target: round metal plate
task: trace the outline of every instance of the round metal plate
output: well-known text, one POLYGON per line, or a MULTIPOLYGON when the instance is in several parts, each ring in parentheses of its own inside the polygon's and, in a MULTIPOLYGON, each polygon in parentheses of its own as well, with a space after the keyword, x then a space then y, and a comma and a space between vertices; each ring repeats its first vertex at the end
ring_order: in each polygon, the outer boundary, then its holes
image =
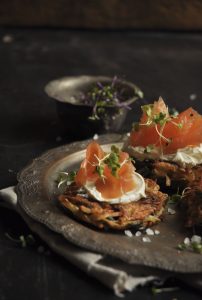
MULTIPOLYGON (((101 231, 93 228, 76 220, 59 207, 56 200, 58 195, 61 191, 57 187, 58 172, 63 171, 68 171, 77 169, 85 154, 85 149, 89 142, 88 140, 66 145, 53 149, 47 152, 40 157, 36 159, 19 174, 18 179, 17 193, 20 207, 26 214, 35 220, 45 225, 53 231, 63 236, 69 241, 77 245, 87 249, 116 257, 130 264, 135 264, 148 266, 176 272, 189 273, 193 273, 202 272, 202 255, 188 251, 180 252, 177 249, 177 245, 183 242, 184 238, 190 233, 184 228, 181 213, 177 211, 175 215, 166 215, 163 221, 153 228, 160 231, 159 235, 150 236, 151 242, 147 243, 143 242, 141 237, 132 236, 128 238, 123 232, 101 231)), ((105 150, 109 149, 112 144, 122 145, 123 141, 123 137, 119 135, 104 135, 99 138, 98 142, 102 144, 105 150)))

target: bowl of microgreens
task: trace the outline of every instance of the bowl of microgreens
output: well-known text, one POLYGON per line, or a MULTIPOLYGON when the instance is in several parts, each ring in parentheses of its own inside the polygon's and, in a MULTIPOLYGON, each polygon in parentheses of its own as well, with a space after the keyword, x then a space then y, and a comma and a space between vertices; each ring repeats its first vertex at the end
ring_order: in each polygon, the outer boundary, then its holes
POLYGON ((49 82, 44 89, 48 96, 56 100, 58 114, 64 125, 68 129, 68 133, 80 136, 88 136, 97 133, 119 132, 125 120, 128 111, 136 100, 143 97, 143 93, 137 85, 117 77, 93 76, 86 76, 65 77, 49 82))

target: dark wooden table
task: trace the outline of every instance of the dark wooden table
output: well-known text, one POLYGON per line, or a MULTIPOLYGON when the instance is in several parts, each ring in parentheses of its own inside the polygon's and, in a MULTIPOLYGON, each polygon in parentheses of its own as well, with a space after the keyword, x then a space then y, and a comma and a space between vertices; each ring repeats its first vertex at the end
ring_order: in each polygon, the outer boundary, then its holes
MULTIPOLYGON (((181 109, 191 105, 202 113, 202 34, 138 32, 128 31, 91 31, 69 30, 23 29, 9 29, 1 28, 0 33, 0 188, 16 184, 16 174, 32 159, 51 148, 75 140, 74 136, 70 136, 61 124, 56 111, 55 103, 44 94, 44 86, 49 80, 63 76, 87 74, 112 76, 118 75, 137 83, 144 91, 146 101, 152 101, 162 95, 170 106, 181 109)), ((27 299, 55 300, 70 299, 116 299, 112 292, 103 286, 94 279, 90 278, 66 261, 49 251, 48 247, 38 238, 36 245, 22 248, 5 236, 5 232, 16 238, 22 235, 27 236, 30 232, 24 222, 16 213, 4 208, 0 208, 0 300, 27 299)), ((177 285, 181 288, 178 291, 156 295, 155 299, 201 299, 200 293, 189 288, 178 282, 168 282, 167 285, 177 285)), ((154 299, 148 287, 126 294, 125 299, 154 299)), ((129 115, 122 131, 128 131, 133 120, 137 118, 140 113, 139 104, 135 104, 129 115)))

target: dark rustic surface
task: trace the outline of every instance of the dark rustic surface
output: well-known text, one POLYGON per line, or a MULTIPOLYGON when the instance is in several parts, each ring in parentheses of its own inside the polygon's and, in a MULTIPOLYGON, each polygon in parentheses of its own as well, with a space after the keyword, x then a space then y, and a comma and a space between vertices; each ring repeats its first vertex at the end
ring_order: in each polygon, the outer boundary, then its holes
POLYGON ((60 0, 56 1, 46 0, 35 0, 34 2, 30 0, 9 0, 1 0, 0 9, 0 25, 23 26, 47 26, 75 28, 127 28, 150 29, 197 30, 202 30, 202 20, 201 16, 202 10, 202 2, 199 0, 182 0, 178 1, 174 0, 140 0, 142 1, 134 0, 83 0, 60 0))
MULTIPOLYGON (((179 109, 191 105, 196 108, 202 113, 201 99, 202 95, 201 77, 202 73, 202 35, 198 34, 148 33, 136 33, 131 31, 117 32, 104 32, 53 30, 2 30, 0 32, 0 64, 1 68, 0 79, 0 188, 16 183, 16 173, 33 158, 50 148, 75 140, 75 136, 70 136, 61 125, 56 112, 54 101, 48 98, 43 91, 44 85, 50 80, 58 77, 74 75, 89 74, 113 76, 115 74, 125 76, 128 80, 136 82, 145 92, 145 97, 148 102, 161 95, 167 100, 169 105, 179 109), (5 36, 9 34, 12 38, 9 43, 5 36)), ((0 208, 0 300, 27 299, 83 299, 115 299, 112 293, 93 279, 88 277, 65 261, 54 254, 48 255, 47 246, 41 255, 37 250, 38 246, 23 249, 17 246, 5 237, 5 231, 15 236, 28 234, 29 230, 17 214, 6 209, 0 208)), ((200 294, 182 285, 178 292, 165 293, 154 297, 157 299, 200 299, 200 294)), ((145 288, 126 295, 126 299, 152 299, 150 288, 145 288)), ((138 102, 129 115, 123 131, 129 130, 132 121, 139 113, 138 102)), ((42 245, 42 241, 38 240, 36 245, 42 245)), ((172 282, 170 284, 175 285, 180 283, 172 282)))

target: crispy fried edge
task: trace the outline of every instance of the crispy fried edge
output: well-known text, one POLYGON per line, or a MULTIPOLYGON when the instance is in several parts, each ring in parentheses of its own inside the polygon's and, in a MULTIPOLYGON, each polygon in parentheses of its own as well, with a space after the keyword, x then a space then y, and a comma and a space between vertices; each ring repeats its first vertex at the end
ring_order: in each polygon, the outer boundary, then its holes
POLYGON ((153 215, 150 214, 142 220, 136 220, 132 221, 132 220, 122 223, 118 222, 119 220, 114 221, 106 218, 111 217, 119 217, 121 212, 109 209, 112 205, 108 204, 109 208, 105 209, 105 213, 100 214, 93 213, 91 209, 84 205, 78 206, 72 202, 79 201, 83 202, 88 201, 86 204, 90 204, 90 202, 85 198, 81 196, 77 196, 76 198, 71 195, 60 195, 58 199, 61 205, 65 207, 69 211, 78 219, 93 225, 100 229, 109 228, 118 230, 122 230, 128 228, 132 226, 143 227, 143 228, 152 226, 160 221, 163 213, 167 198, 167 194, 165 194, 159 191, 159 187, 154 181, 150 179, 146 179, 146 190, 148 194, 148 197, 155 197, 160 199, 161 205, 160 209, 153 215))

